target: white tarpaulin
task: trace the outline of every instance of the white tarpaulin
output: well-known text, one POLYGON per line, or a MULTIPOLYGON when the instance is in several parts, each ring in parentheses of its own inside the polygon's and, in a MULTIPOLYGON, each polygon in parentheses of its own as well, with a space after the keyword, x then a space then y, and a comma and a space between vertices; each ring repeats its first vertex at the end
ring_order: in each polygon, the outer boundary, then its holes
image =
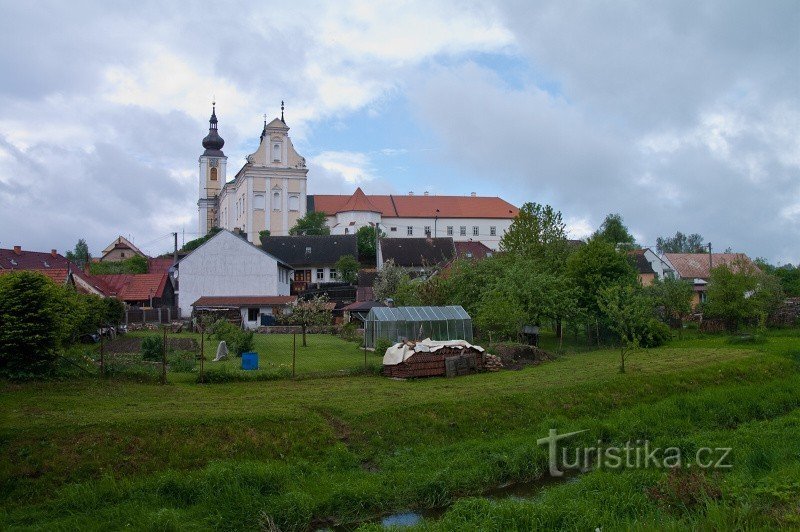
POLYGON ((471 344, 463 340, 458 340, 436 341, 426 338, 425 340, 419 341, 413 345, 409 345, 405 343, 398 343, 388 348, 383 358, 383 365, 395 365, 403 362, 417 352, 435 352, 443 347, 468 348, 474 349, 481 353, 485 350, 479 346, 471 344))

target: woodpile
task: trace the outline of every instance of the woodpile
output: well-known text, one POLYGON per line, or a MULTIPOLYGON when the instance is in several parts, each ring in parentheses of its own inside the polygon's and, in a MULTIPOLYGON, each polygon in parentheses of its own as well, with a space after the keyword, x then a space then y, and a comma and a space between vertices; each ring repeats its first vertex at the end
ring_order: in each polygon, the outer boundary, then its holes
MULTIPOLYGON (((485 369, 484 353, 472 348, 443 347, 433 352, 416 352, 399 364, 383 366, 383 375, 394 378, 410 378, 440 376, 455 376, 478 372, 485 369)), ((406 342, 408 346, 413 348, 414 342, 406 342)))
POLYGON ((501 370, 503 366, 502 360, 498 357, 494 355, 488 353, 484 355, 484 366, 485 370, 493 372, 501 370))

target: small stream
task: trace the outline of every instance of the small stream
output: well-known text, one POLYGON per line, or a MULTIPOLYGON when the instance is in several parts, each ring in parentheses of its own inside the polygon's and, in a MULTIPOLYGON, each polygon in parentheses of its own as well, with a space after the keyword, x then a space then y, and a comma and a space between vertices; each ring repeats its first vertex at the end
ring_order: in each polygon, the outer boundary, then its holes
MULTIPOLYGON (((580 477, 578 473, 568 473, 561 477, 545 476, 532 481, 515 483, 509 483, 498 486, 481 494, 469 497, 480 497, 492 500, 510 499, 525 500, 532 499, 547 487, 568 482, 578 482, 580 477)), ((442 507, 418 510, 406 510, 352 524, 335 526, 330 528, 324 528, 319 530, 332 530, 346 532, 354 530, 363 524, 378 523, 384 528, 399 527, 412 527, 420 524, 425 520, 437 520, 447 511, 448 507, 442 507)))

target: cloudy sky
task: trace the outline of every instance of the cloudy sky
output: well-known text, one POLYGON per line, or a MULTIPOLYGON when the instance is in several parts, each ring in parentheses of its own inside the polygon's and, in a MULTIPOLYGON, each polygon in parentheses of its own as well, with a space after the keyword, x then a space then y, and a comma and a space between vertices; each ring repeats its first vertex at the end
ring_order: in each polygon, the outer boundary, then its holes
POLYGON ((642 244, 653 245, 658 235, 699 232, 719 250, 729 247, 776 262, 800 261, 800 2, 787 1, 471 2, 234 2, 23 2, 2 0, 0 73, 0 246, 65 251, 83 236, 95 254, 121 233, 152 254, 170 250, 172 230, 189 240, 196 230, 197 164, 214 96, 231 176, 256 147, 263 114, 277 117, 282 98, 295 146, 308 160, 311 193, 351 193, 358 184, 368 193, 496 194, 518 205, 528 201, 551 204, 562 212, 574 237, 587 236, 609 212, 619 212, 642 244))

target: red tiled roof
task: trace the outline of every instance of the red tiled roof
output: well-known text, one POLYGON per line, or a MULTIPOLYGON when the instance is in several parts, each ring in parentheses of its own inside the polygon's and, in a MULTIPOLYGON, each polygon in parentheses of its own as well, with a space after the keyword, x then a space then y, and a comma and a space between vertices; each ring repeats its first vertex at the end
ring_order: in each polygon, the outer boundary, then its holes
MULTIPOLYGON (((405 217, 412 218, 432 218, 436 216, 440 218, 490 218, 513 219, 518 214, 518 208, 498 197, 448 196, 408 196, 386 195, 363 195, 371 206, 370 210, 381 213, 382 217, 389 218, 405 217)), ((358 190, 352 195, 313 195, 314 210, 332 216, 339 212, 346 212, 351 199, 356 197, 358 190)), ((353 203, 365 207, 364 201, 353 200, 353 203)))
POLYGON ((675 268, 680 277, 686 279, 708 279, 710 276, 710 268, 722 265, 734 266, 736 262, 743 261, 758 269, 746 254, 740 253, 716 253, 712 254, 711 259, 712 264, 709 263, 709 254, 705 253, 666 253, 664 255, 667 259, 675 268))
POLYGON ((109 294, 114 296, 124 301, 148 301, 150 297, 158 298, 162 297, 165 289, 168 277, 166 273, 146 274, 121 274, 99 275, 95 276, 106 286, 109 294))
POLYGON ((157 274, 167 273, 173 264, 173 257, 167 258, 148 258, 148 273, 153 274, 159 273, 157 274))
POLYGON ((58 253, 50 252, 41 252, 22 250, 18 253, 12 249, 0 249, 0 270, 35 270, 44 272, 53 269, 69 269, 76 279, 76 285, 106 296, 106 291, 100 282, 94 277, 84 272, 76 265, 58 253))
POLYGON ((457 257, 466 258, 482 259, 493 254, 493 250, 481 242, 475 241, 467 241, 465 242, 454 242, 457 257))
POLYGON ((194 307, 237 307, 260 306, 283 305, 292 303, 297 300, 296 296, 202 296, 191 305, 194 307))
MULTIPOLYGON (((52 280, 57 284, 66 284, 69 277, 69 270, 65 268, 53 268, 49 269, 39 269, 21 270, 24 271, 33 271, 44 275, 52 280)), ((22 271, 20 270, 16 270, 4 269, 0 271, 0 275, 7 274, 17 271, 22 271)))
POLYGON ((368 198, 359 186, 353 194, 337 212, 363 211, 370 212, 381 212, 368 198))

